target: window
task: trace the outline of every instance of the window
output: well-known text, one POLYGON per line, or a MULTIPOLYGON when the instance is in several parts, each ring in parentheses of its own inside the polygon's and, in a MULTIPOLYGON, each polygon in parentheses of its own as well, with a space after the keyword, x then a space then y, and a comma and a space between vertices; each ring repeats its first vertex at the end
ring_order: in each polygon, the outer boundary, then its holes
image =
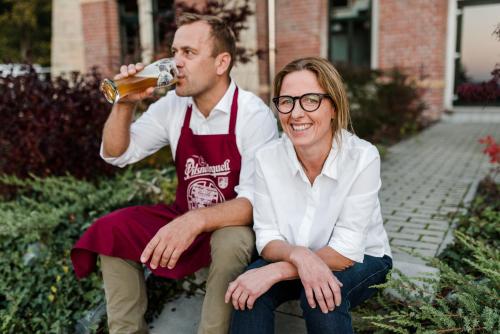
POLYGON ((160 54, 164 56, 168 56, 170 52, 170 46, 173 38, 173 34, 175 22, 175 15, 174 0, 153 0, 153 17, 154 25, 155 47, 155 53, 160 54))
POLYGON ((138 9, 137 0, 120 0, 118 3, 119 7, 120 29, 122 63, 134 63, 140 60, 141 56, 139 30, 138 9))
POLYGON ((348 1, 330 0, 330 11, 329 56, 331 61, 345 63, 357 66, 370 66, 371 52, 371 11, 370 0, 352 0, 348 1))

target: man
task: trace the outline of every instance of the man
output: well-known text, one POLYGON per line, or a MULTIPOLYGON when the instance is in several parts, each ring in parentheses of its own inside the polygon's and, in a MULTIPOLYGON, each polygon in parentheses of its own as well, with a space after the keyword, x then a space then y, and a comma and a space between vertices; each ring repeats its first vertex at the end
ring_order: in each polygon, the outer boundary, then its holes
MULTIPOLYGON (((115 211, 97 220, 74 246, 71 255, 76 274, 81 278, 94 270, 96 257, 100 254, 107 306, 110 333, 147 333, 147 327, 143 317, 147 304, 142 267, 138 261, 148 264, 155 275, 173 278, 180 278, 210 264, 206 295, 203 304, 199 333, 227 333, 232 307, 224 302, 224 295, 229 282, 242 272, 250 260, 254 245, 254 236, 251 230, 253 185, 254 153, 261 146, 277 136, 276 120, 266 105, 255 95, 237 88, 229 76, 235 54, 234 36, 224 23, 216 17, 185 14, 180 17, 172 48, 179 72, 175 93, 171 92, 152 105, 138 120, 131 125, 135 103, 153 93, 153 89, 125 97, 115 104, 104 127, 101 155, 107 162, 120 166, 136 162, 169 144, 174 157, 179 182, 175 201, 172 205, 140 206, 115 211)), ((144 67, 137 65, 122 66, 115 79, 132 75, 144 67)))

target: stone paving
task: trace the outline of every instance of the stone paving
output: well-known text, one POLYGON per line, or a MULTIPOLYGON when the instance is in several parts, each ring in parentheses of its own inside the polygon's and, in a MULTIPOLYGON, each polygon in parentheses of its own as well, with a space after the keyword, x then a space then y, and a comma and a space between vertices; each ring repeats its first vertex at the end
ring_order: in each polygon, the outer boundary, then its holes
MULTIPOLYGON (((489 170, 488 158, 481 152, 482 147, 478 142, 478 138, 491 134, 496 138, 500 138, 500 111, 496 110, 481 114, 474 110, 464 110, 452 116, 446 115, 443 120, 414 137, 390 147, 382 162, 382 185, 380 197, 385 227, 388 233, 393 252, 394 267, 411 276, 432 271, 419 257, 409 255, 402 250, 412 250, 426 256, 436 256, 452 238, 453 222, 456 215, 473 198, 478 182, 489 170)), ((202 296, 196 296, 189 299, 182 298, 167 304, 160 317, 151 324, 152 328, 151 333, 176 333, 189 334, 196 333, 202 296)), ((277 312, 276 333, 300 334, 306 333, 304 322, 299 316, 301 312, 297 304, 287 303, 277 312)))
POLYGON ((500 133, 500 123, 468 123, 464 122, 447 121, 438 123, 417 136, 391 147, 382 164, 382 186, 380 197, 385 226, 389 236, 394 255, 395 267, 408 274, 416 274, 415 270, 425 271, 425 267, 418 267, 424 262, 420 259, 406 254, 400 249, 411 249, 425 256, 436 256, 451 239, 453 220, 457 213, 463 210, 463 204, 471 199, 474 194, 478 182, 489 170, 488 158, 481 152, 482 148, 477 139, 488 134, 498 137, 500 133))

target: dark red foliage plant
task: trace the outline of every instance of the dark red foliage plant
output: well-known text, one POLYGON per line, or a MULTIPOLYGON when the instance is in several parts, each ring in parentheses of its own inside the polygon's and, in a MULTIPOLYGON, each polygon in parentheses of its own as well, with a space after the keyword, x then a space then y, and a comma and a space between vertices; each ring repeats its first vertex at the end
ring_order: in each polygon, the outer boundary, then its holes
POLYGON ((117 169, 105 163, 99 156, 99 150, 102 129, 111 107, 104 99, 98 88, 101 77, 97 71, 93 70, 86 75, 74 74, 68 79, 57 77, 52 80, 42 78, 30 66, 26 74, 15 76, 4 73, 0 78, 0 174, 15 175, 19 177, 25 177, 31 174, 39 176, 60 175, 70 174, 78 178, 93 179, 98 176, 111 174, 117 169))
POLYGON ((468 102, 476 102, 491 103, 500 102, 500 64, 497 64, 495 68, 491 73, 492 77, 490 80, 484 82, 478 83, 464 83, 458 86, 457 93, 461 100, 468 102))

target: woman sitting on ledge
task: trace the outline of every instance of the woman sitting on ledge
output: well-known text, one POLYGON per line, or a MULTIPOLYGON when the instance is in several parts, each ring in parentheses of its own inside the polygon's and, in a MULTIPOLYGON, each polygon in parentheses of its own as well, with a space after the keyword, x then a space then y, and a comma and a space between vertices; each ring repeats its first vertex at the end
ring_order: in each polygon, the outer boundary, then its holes
POLYGON ((387 274, 392 267, 391 253, 381 214, 378 192, 381 186, 379 153, 375 147, 346 130, 350 119, 346 93, 340 76, 334 67, 324 59, 312 57, 294 60, 276 75, 273 89, 277 96, 273 99, 284 133, 283 137, 265 146, 257 153, 254 204, 254 227, 260 259, 249 266, 246 271, 230 284, 225 298, 235 306, 230 332, 238 334, 253 333, 274 333, 274 310, 285 301, 299 299, 309 333, 353 333, 350 310, 371 296, 377 290, 369 287, 384 282, 387 274))

